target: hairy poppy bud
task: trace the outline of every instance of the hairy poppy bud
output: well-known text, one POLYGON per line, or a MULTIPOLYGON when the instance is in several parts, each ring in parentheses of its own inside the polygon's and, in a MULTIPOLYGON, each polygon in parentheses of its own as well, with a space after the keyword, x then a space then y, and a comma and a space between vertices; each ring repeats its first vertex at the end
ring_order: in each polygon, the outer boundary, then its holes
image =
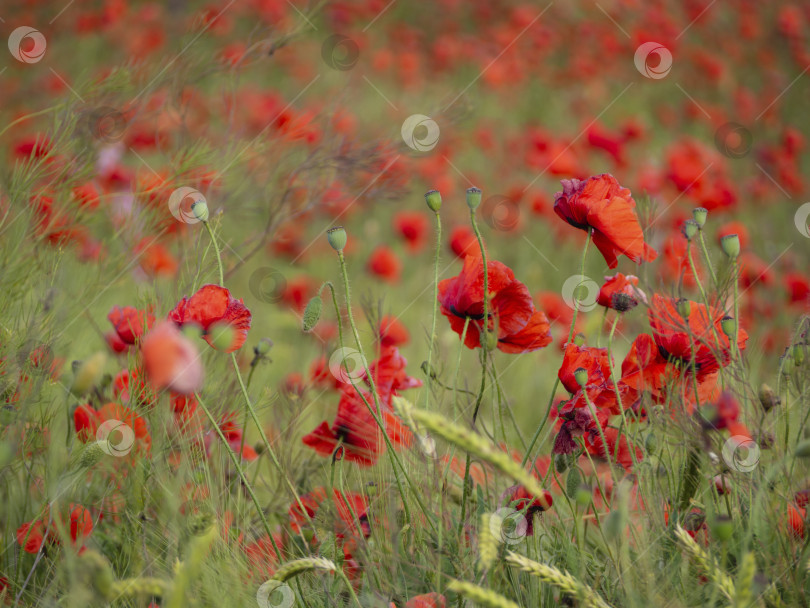
POLYGON ((263 356, 268 354, 274 344, 273 341, 268 338, 262 338, 254 348, 254 353, 258 356, 263 356))
POLYGON ((680 298, 676 303, 676 307, 677 311, 682 318, 688 319, 691 312, 691 302, 684 298, 680 298))
POLYGON ((802 365, 805 359, 805 345, 801 344, 795 344, 793 347, 793 354, 794 364, 798 367, 802 365))
POLYGON ((724 236, 721 240, 721 247, 725 254, 731 259, 735 259, 739 256, 741 247, 739 237, 736 233, 724 236))
POLYGON ((327 232, 327 238, 330 245, 335 251, 341 251, 345 248, 347 241, 347 235, 345 229, 341 226, 330 228, 327 232))
POLYGON ((207 204, 204 200, 198 200, 191 205, 191 211, 195 218, 203 222, 207 222, 209 218, 209 210, 207 204))
POLYGON ((476 187, 472 187, 466 190, 466 202, 468 207, 473 211, 477 209, 481 202, 482 196, 482 190, 476 187))
POLYGON ((721 328, 723 332, 728 338, 732 338, 735 336, 736 326, 736 320, 732 317, 727 315, 722 318, 721 323, 721 328))
POLYGON ((700 227, 695 220, 686 220, 683 224, 682 229, 682 233, 686 239, 690 241, 699 233, 700 227))
POLYGON ((423 373, 427 376, 434 380, 438 377, 434 366, 429 365, 427 361, 423 361, 420 367, 423 373))
POLYGON ((312 330, 318 322, 322 311, 322 301, 321 296, 317 295, 311 298, 306 307, 303 316, 303 323, 302 321, 303 331, 308 332, 312 330))
POLYGON ((781 399, 777 397, 772 388, 768 385, 763 383, 760 387, 758 395, 761 404, 764 411, 767 412, 781 403, 781 399))
POLYGON ((567 470, 569 466, 569 462, 568 455, 564 454, 554 454, 554 463, 556 471, 561 474, 567 470))
POLYGON ((442 198, 440 192, 437 190, 431 190, 424 194, 426 202, 428 206, 433 212, 438 214, 441 208, 442 202, 442 198))
POLYGON ((582 484, 582 477, 578 468, 574 467, 568 473, 566 481, 566 493, 569 498, 574 499, 579 488, 582 484))
POLYGON ((70 391, 75 395, 80 396, 85 394, 98 384, 102 377, 107 358, 105 352, 97 352, 85 361, 80 362, 78 366, 74 367, 75 373, 74 379, 70 391))
POLYGON ((649 433, 645 440, 645 448, 648 454, 653 454, 657 451, 658 443, 657 437, 653 433, 649 433))
POLYGON ((707 208, 699 207, 694 209, 693 210, 693 214, 694 220, 698 225, 701 229, 704 226, 707 219, 708 212, 707 208))
POLYGON ((585 387, 588 381, 588 371, 583 368, 577 368, 574 372, 574 377, 576 381, 580 387, 585 387))
POLYGON ((725 542, 731 539, 734 531, 734 523, 728 516, 722 515, 718 515, 710 522, 709 527, 710 531, 715 538, 720 541, 725 542))

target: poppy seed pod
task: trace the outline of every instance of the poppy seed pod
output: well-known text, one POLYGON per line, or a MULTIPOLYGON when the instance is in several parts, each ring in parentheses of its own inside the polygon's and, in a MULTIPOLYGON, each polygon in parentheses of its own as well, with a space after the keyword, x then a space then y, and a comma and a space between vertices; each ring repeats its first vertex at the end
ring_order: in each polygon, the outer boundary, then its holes
POLYGON ((693 210, 693 216, 694 220, 698 225, 701 229, 704 226, 707 219, 708 212, 707 208, 699 207, 694 209, 693 210))
POLYGON ((472 187, 466 190, 466 202, 471 211, 475 211, 481 203, 482 195, 482 190, 476 187, 472 187))
POLYGON ((736 320, 732 317, 727 315, 722 318, 721 323, 721 328, 724 334, 729 338, 733 338, 735 334, 737 325, 736 320))
POLYGON ((721 240, 721 247, 725 254, 731 259, 735 259, 739 256, 741 247, 739 237, 736 233, 724 236, 721 240))
POLYGON ((347 241, 347 235, 345 229, 341 226, 330 228, 327 232, 327 238, 330 245, 335 251, 341 251, 345 248, 347 241))
POLYGON ((676 308, 679 315, 684 319, 688 319, 691 312, 691 302, 684 298, 679 298, 676 303, 676 308))
POLYGON ((191 210, 195 218, 203 222, 207 222, 209 218, 209 209, 206 202, 203 200, 198 200, 191 205, 191 210))
POLYGON ((304 332, 310 332, 318 322, 322 311, 322 301, 321 296, 317 295, 309 300, 304 312, 302 324, 304 332))
POLYGON ((588 381, 588 371, 583 368, 577 368, 574 372, 574 377, 576 381, 580 387, 585 387, 588 381))
POLYGON ((434 189, 429 191, 424 195, 427 205, 433 212, 438 214, 441 208, 442 204, 442 199, 441 195, 439 191, 434 189))
POLYGON ((628 294, 619 292, 613 294, 611 298, 611 307, 618 312, 623 313, 631 310, 638 305, 638 300, 628 294))
POLYGON ((686 220, 683 224, 682 229, 682 233, 687 240, 691 241, 698 233, 700 229, 698 223, 694 220, 686 220))

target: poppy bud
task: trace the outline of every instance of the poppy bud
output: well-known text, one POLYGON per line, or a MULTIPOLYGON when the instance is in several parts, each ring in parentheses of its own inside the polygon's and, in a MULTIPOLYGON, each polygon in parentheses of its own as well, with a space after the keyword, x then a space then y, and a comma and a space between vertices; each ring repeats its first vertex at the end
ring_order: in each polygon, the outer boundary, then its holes
POLYGON ((345 248, 347 241, 347 235, 345 229, 341 226, 330 228, 327 232, 327 238, 330 245, 335 251, 341 251, 345 248))
POLYGON ((74 379, 70 391, 75 395, 80 396, 85 394, 98 384, 102 377, 107 358, 104 352, 98 352, 74 368, 75 372, 74 379))
POLYGON ((231 348, 236 338, 236 334, 232 326, 227 323, 215 323, 209 328, 208 333, 209 343, 217 350, 226 351, 231 348))
POLYGON ((366 484, 365 489, 365 493, 368 498, 372 498, 376 497, 379 493, 379 489, 377 483, 373 481, 371 481, 366 484))
POLYGON ((265 447, 264 443, 260 442, 256 444, 255 443, 254 449, 257 454, 257 455, 261 455, 264 451, 265 447))
POLYGON ((682 227, 682 233, 686 239, 690 241, 699 233, 700 227, 695 220, 686 220, 682 227))
POLYGON ((760 387, 758 395, 760 402, 764 411, 767 412, 781 403, 781 399, 776 396, 772 388, 768 385, 763 383, 760 387))
POLYGON ((209 210, 207 204, 204 200, 198 200, 191 205, 191 211, 195 218, 203 222, 207 222, 209 218, 209 210))
POLYGON ((810 440, 806 440, 799 443, 796 447, 795 453, 797 457, 804 459, 810 458, 810 440))
POLYGON ((437 190, 430 190, 424 195, 426 202, 428 206, 433 212, 438 214, 441 208, 442 202, 442 198, 440 192, 437 190))
POLYGON ((498 338, 496 333, 492 331, 486 331, 486 346, 488 351, 493 351, 497 348, 498 344, 498 338))
POLYGON ((731 539, 734 531, 734 523, 728 516, 722 515, 718 515, 710 522, 709 527, 710 531, 714 538, 722 542, 725 542, 731 539))
POLYGON ((588 373, 586 369, 582 368, 577 368, 574 372, 574 376, 575 380, 580 387, 585 387, 588 381, 588 373))
POLYGON ((566 481, 566 493, 569 498, 574 499, 578 490, 582 484, 582 477, 578 468, 574 467, 568 473, 566 481))
POLYGON ((574 499, 577 504, 582 507, 586 507, 590 504, 592 496, 592 492, 591 488, 584 484, 581 484, 577 489, 574 499))
POLYGON ((258 356, 263 356, 268 354, 274 344, 273 341, 268 338, 262 338, 259 342, 254 348, 254 353, 258 356))
POLYGON ((802 344, 795 344, 793 347, 793 354, 794 364, 798 367, 802 365, 804 361, 805 357, 805 346, 802 344))
POLYGON ((693 209, 693 216, 694 220, 698 225, 701 229, 705 224, 708 213, 708 209, 701 207, 693 209))
POLYGON ((568 458, 567 454, 554 454, 554 463, 557 473, 562 474, 567 470, 569 465, 568 458))
POLYGON ((420 367, 423 373, 427 376, 434 380, 438 377, 435 369, 432 365, 429 365, 427 361, 423 361, 420 367))
POLYGON ((691 302, 684 298, 679 298, 676 303, 676 309, 680 316, 685 319, 688 319, 691 311, 691 302))
POLYGON ((584 346, 586 341, 585 335, 582 332, 578 333, 573 337, 573 341, 576 346, 584 346))
POLYGON ((657 451, 658 443, 657 437, 653 433, 649 433, 645 440, 645 448, 648 454, 653 454, 657 451))
POLYGON ((735 260, 740 254, 740 242, 738 234, 730 234, 721 238, 721 248, 728 257, 735 260))
POLYGON ((322 301, 321 296, 317 295, 309 300, 304 312, 302 325, 304 333, 312 330, 318 322, 321 314, 322 306, 322 301))
POLYGON ((472 187, 466 190, 466 202, 471 211, 475 211, 481 202, 482 196, 482 190, 476 187, 472 187))
POLYGON ((731 339, 735 336, 736 326, 736 320, 732 317, 727 315, 722 318, 721 323, 721 328, 723 332, 727 337, 731 339))

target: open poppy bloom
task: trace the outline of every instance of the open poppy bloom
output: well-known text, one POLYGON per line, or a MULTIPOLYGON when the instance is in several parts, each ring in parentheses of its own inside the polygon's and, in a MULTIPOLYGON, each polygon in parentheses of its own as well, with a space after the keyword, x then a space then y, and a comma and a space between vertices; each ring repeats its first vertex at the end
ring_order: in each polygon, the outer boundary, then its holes
MULTIPOLYGON (((362 494, 350 492, 345 493, 333 488, 332 495, 332 501, 336 517, 334 523, 334 528, 336 536, 341 539, 348 539, 362 536, 367 539, 371 534, 367 512, 369 506, 367 498, 362 494)), ((329 506, 326 501, 328 490, 323 487, 319 487, 300 497, 300 504, 295 500, 289 509, 290 527, 294 533, 299 534, 304 526, 309 525, 310 520, 314 520, 325 511, 329 512, 329 506)), ((317 544, 318 540, 313 537, 312 542, 317 544)))
MULTIPOLYGON (((543 312, 536 310, 529 291, 524 284, 516 280, 511 269, 498 261, 487 261, 488 281, 488 316, 487 329, 495 332, 497 339, 497 349, 507 353, 520 353, 534 351, 551 343, 548 320, 543 312)), ((470 319, 464 339, 465 346, 472 349, 481 347, 481 336, 484 331, 484 264, 480 255, 470 254, 465 257, 463 269, 457 277, 443 280, 438 284, 438 297, 442 313, 450 322, 451 328, 461 336, 464 332, 465 320, 470 319)))
POLYGON ((189 298, 184 297, 168 315, 168 319, 180 326, 190 323, 198 324, 204 332, 203 338, 214 347, 208 331, 213 325, 226 325, 233 329, 233 339, 225 351, 232 352, 241 348, 247 338, 247 334, 251 323, 251 313, 245 306, 242 300, 233 298, 227 289, 217 285, 209 284, 203 286, 193 295, 189 298))
MULTIPOLYGON (((18 543, 26 553, 37 554, 45 543, 59 544, 59 537, 57 523, 49 521, 48 512, 38 519, 22 524, 16 533, 18 543)), ((81 550, 84 544, 84 540, 90 535, 93 529, 93 521, 90 511, 82 505, 70 503, 69 507, 70 511, 67 521, 60 519, 67 531, 73 544, 81 550)))
POLYGON ((111 454, 117 456, 124 456, 132 451, 134 453, 140 450, 148 452, 151 447, 151 437, 145 421, 138 414, 126 407, 117 403, 111 402, 102 406, 99 410, 95 410, 87 404, 83 404, 76 408, 73 415, 76 434, 80 441, 85 443, 99 439, 99 429, 104 425, 104 437, 110 444, 109 448, 111 454))
POLYGON ((575 377, 575 372, 579 369, 587 370, 588 376, 587 386, 601 385, 610 379, 610 368, 607 349, 594 347, 580 346, 574 343, 568 343, 565 349, 563 361, 558 374, 560 381, 569 393, 574 394, 580 390, 580 386, 575 377))
MULTIPOLYGON (((675 300, 656 294, 648 314, 654 340, 662 357, 696 375, 699 379, 718 370, 729 363, 731 358, 731 342, 722 329, 722 320, 725 315, 724 311, 718 308, 707 309, 705 305, 691 302, 688 319, 683 318, 678 311, 675 300), (694 359, 692 354, 694 348, 694 359)), ((748 336, 744 329, 738 327, 738 346, 741 351, 745 348, 748 336)))
POLYGON ((633 456, 631 450, 635 452, 635 461, 641 461, 643 457, 642 451, 637 447, 629 443, 626 433, 620 435, 619 430, 611 427, 604 428, 604 438, 607 445, 607 450, 600 434, 590 435, 585 440, 587 451, 594 457, 606 459, 613 463, 620 465, 626 470, 631 470, 633 463, 633 456))
POLYGON ((132 345, 154 324, 155 318, 150 310, 139 310, 131 306, 124 307, 114 306, 108 315, 108 319, 112 324, 117 334, 121 341, 128 345, 132 345))
POLYGON ((637 287, 639 282, 638 278, 632 275, 626 275, 618 273, 611 277, 605 277, 605 282, 600 289, 597 300, 598 305, 608 308, 623 312, 630 310, 642 302, 647 303, 646 295, 637 287))
POLYGON ((554 209, 558 216, 573 226, 591 232, 594 243, 604 257, 609 267, 614 269, 617 265, 617 255, 624 255, 639 264, 643 261, 653 261, 657 256, 657 252, 647 245, 635 209, 636 204, 629 189, 622 188, 614 177, 608 173, 584 179, 561 180, 564 189, 555 195, 554 209))

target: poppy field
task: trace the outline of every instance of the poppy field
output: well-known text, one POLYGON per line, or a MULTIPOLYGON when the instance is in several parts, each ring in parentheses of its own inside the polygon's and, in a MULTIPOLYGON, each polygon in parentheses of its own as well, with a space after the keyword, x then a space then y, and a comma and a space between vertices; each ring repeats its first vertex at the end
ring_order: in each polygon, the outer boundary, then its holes
POLYGON ((8 0, 0 15, 0 191, 0 606, 168 608, 241 607, 275 608, 810 607, 810 177, 810 6, 806 2, 735 0, 435 0, 169 0, 8 0))

